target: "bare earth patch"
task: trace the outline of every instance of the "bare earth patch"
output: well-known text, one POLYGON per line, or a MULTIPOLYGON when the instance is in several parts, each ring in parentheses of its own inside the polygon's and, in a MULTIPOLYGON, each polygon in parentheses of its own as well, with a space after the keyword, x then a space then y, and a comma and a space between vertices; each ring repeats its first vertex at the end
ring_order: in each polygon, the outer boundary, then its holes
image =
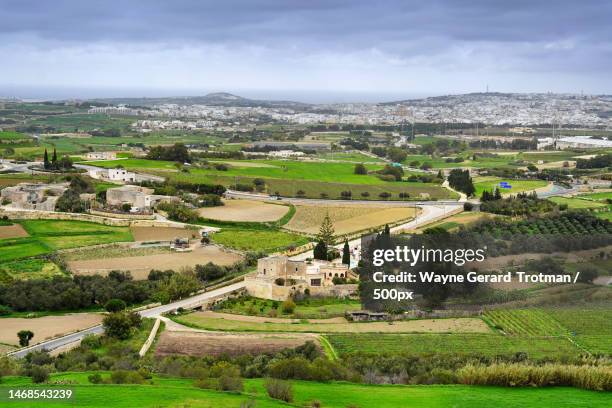
POLYGON ((157 343, 155 355, 159 356, 172 355, 207 356, 218 356, 224 354, 234 356, 246 354, 255 354, 275 352, 288 348, 294 348, 304 344, 307 340, 314 341, 317 345, 316 336, 305 334, 244 334, 179 331, 165 331, 161 335, 157 343))
POLYGON ((53 338, 90 327, 101 323, 103 316, 102 314, 88 313, 78 313, 59 316, 49 316, 34 318, 4 318, 0 319, 1 330, 0 331, 0 343, 19 345, 17 333, 22 330, 30 330, 34 333, 34 337, 29 344, 36 344, 48 339, 53 338))
POLYGON ((413 218, 415 214, 415 209, 408 207, 394 207, 352 206, 348 205, 342 206, 324 206, 298 205, 296 208, 296 213, 285 227, 290 230, 308 234, 316 234, 320 227, 322 220, 328 213, 334 225, 336 233, 341 235, 369 229, 379 227, 385 224, 391 224, 396 222, 413 218))
POLYGON ((231 199, 223 201, 225 206, 201 208, 197 211, 202 217, 216 220, 227 221, 240 221, 263 222, 275 221, 283 217, 289 211, 289 207, 283 205, 267 203, 262 201, 252 200, 231 199))
POLYGON ((226 251, 216 246, 209 245, 204 247, 197 247, 191 252, 176 252, 138 256, 110 258, 106 259, 96 259, 69 261, 68 265, 71 271, 77 275, 91 275, 98 274, 105 275, 112 270, 119 270, 130 271, 134 279, 147 279, 149 272, 153 269, 157 269, 161 270, 172 269, 177 270, 183 267, 193 267, 197 264, 204 264, 211 262, 220 265, 229 265, 239 261, 243 258, 240 255, 233 252, 226 251))
POLYGON ((25 237, 30 236, 21 225, 17 224, 7 226, 0 226, 0 239, 17 238, 25 237))
POLYGON ((129 227, 135 241, 167 241, 172 240, 175 238, 187 238, 191 239, 195 238, 199 238, 199 234, 197 230, 167 227, 129 227))

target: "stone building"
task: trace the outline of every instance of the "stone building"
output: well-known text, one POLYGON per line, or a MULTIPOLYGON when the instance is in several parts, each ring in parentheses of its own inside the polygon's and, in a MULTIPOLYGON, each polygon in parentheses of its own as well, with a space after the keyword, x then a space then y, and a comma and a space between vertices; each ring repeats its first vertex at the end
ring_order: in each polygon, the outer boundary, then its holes
POLYGON ((111 188, 106 191, 106 200, 108 205, 118 207, 124 204, 130 204, 133 208, 146 209, 153 208, 158 202, 164 202, 179 201, 178 197, 161 195, 155 195, 153 189, 134 185, 125 185, 120 187, 111 188))
POLYGON ((3 202, 10 203, 11 207, 19 209, 25 209, 47 211, 54 211, 56 202, 61 195, 68 189, 68 183, 46 184, 24 183, 17 184, 19 185, 3 188, 0 194, 3 202))
POLYGON ((277 300, 283 300, 297 292, 303 292, 307 288, 312 295, 345 297, 353 294, 357 288, 357 284, 334 285, 333 278, 357 279, 356 275, 346 265, 332 262, 316 261, 311 262, 290 260, 287 256, 272 256, 266 258, 258 259, 257 274, 245 277, 246 289, 249 294, 256 297, 277 300))

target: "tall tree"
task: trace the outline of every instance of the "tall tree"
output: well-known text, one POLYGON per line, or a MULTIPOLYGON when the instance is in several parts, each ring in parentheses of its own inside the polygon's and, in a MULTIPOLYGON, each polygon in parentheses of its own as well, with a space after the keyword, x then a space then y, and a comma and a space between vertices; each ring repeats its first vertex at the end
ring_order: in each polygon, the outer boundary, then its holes
POLYGON ((323 220, 319 231, 318 238, 320 241, 324 242, 327 247, 333 244, 334 240, 335 228, 334 230, 333 224, 330 217, 328 212, 323 220))
POLYGON ((49 169, 50 165, 48 154, 48 152, 46 148, 45 147, 44 154, 44 169, 49 169))
POLYGON ((314 259, 323 260, 327 260, 327 245, 321 240, 320 239, 314 248, 313 253, 313 255, 314 259))
POLYGON ((343 248, 342 261, 343 264, 350 265, 350 249, 348 241, 349 240, 345 240, 343 248))
POLYGON ((55 146, 54 148, 51 161, 52 167, 55 168, 57 164, 57 154, 55 146))

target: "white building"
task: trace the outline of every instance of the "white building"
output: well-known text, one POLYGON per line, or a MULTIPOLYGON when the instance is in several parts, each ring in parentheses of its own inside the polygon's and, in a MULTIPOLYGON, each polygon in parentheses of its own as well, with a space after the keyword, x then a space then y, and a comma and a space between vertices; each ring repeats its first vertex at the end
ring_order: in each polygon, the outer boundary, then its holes
POLYGON ((113 160, 117 159, 116 152, 90 152, 86 154, 86 158, 89 160, 113 160))
POLYGON ((88 175, 95 179, 100 179, 112 181, 125 182, 133 182, 137 181, 137 177, 136 173, 128 171, 122 168, 107 169, 99 168, 92 168, 88 170, 88 175))

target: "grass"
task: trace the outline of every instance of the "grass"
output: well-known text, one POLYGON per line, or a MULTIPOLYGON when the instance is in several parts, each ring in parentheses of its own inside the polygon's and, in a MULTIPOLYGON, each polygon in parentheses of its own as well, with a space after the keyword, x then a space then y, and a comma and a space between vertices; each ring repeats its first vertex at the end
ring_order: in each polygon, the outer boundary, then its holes
POLYGON ((382 159, 377 159, 373 157, 357 152, 336 152, 332 153, 329 152, 325 153, 321 153, 317 154, 316 158, 325 160, 342 161, 352 162, 359 163, 379 163, 383 162, 382 159))
MULTIPOLYGON (((353 163, 333 163, 267 160, 250 160, 243 163, 259 164, 260 167, 239 166, 240 162, 233 161, 234 165, 225 172, 213 169, 191 168, 188 173, 178 172, 173 162, 141 159, 129 159, 101 162, 92 162, 93 165, 110 168, 120 165, 132 170, 144 170, 176 181, 219 184, 227 186, 238 184, 251 184, 255 178, 264 178, 266 182, 266 191, 270 194, 279 193, 283 196, 295 197, 300 190, 308 198, 321 198, 321 194, 325 194, 327 198, 338 199, 342 191, 351 191, 354 199, 370 199, 379 200, 379 193, 387 192, 392 195, 391 199, 399 199, 399 193, 408 193, 410 197, 418 199, 421 193, 427 194, 434 199, 443 199, 457 197, 453 193, 435 184, 414 182, 386 182, 373 175, 357 175, 353 173, 354 167, 353 163), (369 193, 368 198, 360 195, 365 192, 369 193)), ((380 170, 382 165, 366 165, 369 170, 380 170)))
POLYGON ((205 314, 192 313, 171 318, 175 321, 186 326, 200 329, 209 330, 254 332, 294 332, 327 333, 407 333, 437 331, 449 331, 462 332, 462 327, 447 328, 458 322, 458 326, 467 327, 466 331, 475 331, 481 329, 481 327, 470 329, 474 323, 481 323, 478 319, 467 318, 455 319, 420 320, 409 320, 396 322, 392 325, 386 322, 376 322, 352 323, 348 322, 328 323, 311 323, 306 320, 296 322, 280 323, 263 321, 248 321, 234 320, 230 318, 221 318, 205 314), (431 327, 431 325, 439 325, 439 327, 431 327), (447 322, 449 326, 444 326, 447 322))
POLYGON ((80 221, 48 220, 26 220, 19 222, 30 235, 31 237, 7 239, 0 240, 0 261, 4 262, 51 253, 57 250, 124 241, 134 241, 128 227, 113 227, 99 224, 80 221))
POLYGON ((511 185, 512 189, 500 189, 502 195, 515 194, 520 192, 533 190, 539 188, 545 187, 548 183, 542 180, 519 180, 505 179, 494 177, 478 177, 474 179, 474 186, 476 190, 475 194, 478 198, 481 196, 483 191, 494 191, 495 188, 499 186, 500 182, 504 181, 511 185))
MULTIPOLYGON (((344 316, 345 311, 352 310, 360 310, 361 306, 359 301, 334 298, 313 298, 297 302, 294 313, 290 315, 283 315, 280 310, 280 306, 276 309, 279 317, 314 319, 323 319, 340 316, 344 316)), ((247 298, 230 301, 226 301, 215 307, 216 311, 227 313, 232 313, 245 315, 268 316, 273 309, 273 304, 281 303, 263 299, 248 297, 247 298)))
POLYGON ((303 236, 289 232, 281 231, 272 228, 268 229, 247 229, 239 227, 224 227, 221 231, 216 233, 211 236, 213 241, 218 244, 231 248, 246 251, 263 251, 269 253, 280 251, 293 247, 301 246, 309 242, 309 239, 303 236))
POLYGON ((59 266, 52 262, 41 258, 28 258, 19 260, 4 262, 0 265, 0 282, 15 279, 33 279, 48 278, 59 275, 64 275, 59 266))
POLYGON ((338 354, 358 352, 373 354, 391 354, 403 352, 410 354, 480 354, 493 357, 500 355, 510 356, 520 352, 526 352, 530 358, 540 358, 564 355, 577 356, 582 352, 564 337, 538 337, 504 336, 497 334, 385 334, 376 334, 353 333, 349 334, 334 334, 326 336, 338 354))
POLYGON ((602 208, 607 207, 607 205, 596 201, 592 201, 580 198, 556 197, 557 196, 548 198, 548 199, 553 202, 560 205, 565 204, 571 209, 587 209, 602 208))
MULTIPOLYGON (((290 405, 268 397, 263 386, 264 379, 246 379, 244 383, 246 392, 238 393, 213 391, 194 387, 192 379, 154 377, 151 385, 93 385, 88 383, 87 377, 92 372, 52 374, 51 381, 75 383, 71 385, 60 385, 55 387, 72 389, 75 396, 73 400, 54 400, 49 406, 76 406, 87 408, 118 407, 140 407, 144 408, 163 407, 190 407, 195 408, 240 407, 244 401, 253 400, 257 408, 272 408, 294 406, 311 406, 311 401, 318 400, 325 408, 368 407, 390 408, 401 407, 418 407, 425 406, 433 408, 451 407, 462 408, 515 407, 534 408, 555 406, 559 408, 580 407, 596 408, 609 406, 609 394, 566 387, 542 388, 512 388, 456 385, 413 386, 393 385, 371 385, 337 382, 324 383, 305 381, 292 381, 294 396, 294 405, 290 405)), ((54 387, 47 385, 34 386, 28 377, 5 377, 1 388, 3 397, 7 395, 8 389, 41 387, 45 388, 54 387)), ((30 401, 11 401, 10 405, 18 408, 34 406, 30 401)))
POLYGON ((536 309, 517 309, 515 310, 496 310, 485 312, 484 319, 491 325, 507 334, 512 335, 537 336, 554 336, 567 335, 567 330, 563 327, 548 314, 542 310, 536 309))
POLYGON ((612 191, 607 191, 609 192, 597 192, 585 194, 581 194, 576 197, 578 198, 591 200, 600 201, 605 201, 609 199, 612 199, 612 191))
POLYGON ((569 308, 549 309, 547 313, 570 331, 575 341, 580 345, 594 353, 603 353, 612 355, 612 343, 610 340, 610 333, 612 333, 612 310, 603 306, 602 308, 582 309, 569 308))

